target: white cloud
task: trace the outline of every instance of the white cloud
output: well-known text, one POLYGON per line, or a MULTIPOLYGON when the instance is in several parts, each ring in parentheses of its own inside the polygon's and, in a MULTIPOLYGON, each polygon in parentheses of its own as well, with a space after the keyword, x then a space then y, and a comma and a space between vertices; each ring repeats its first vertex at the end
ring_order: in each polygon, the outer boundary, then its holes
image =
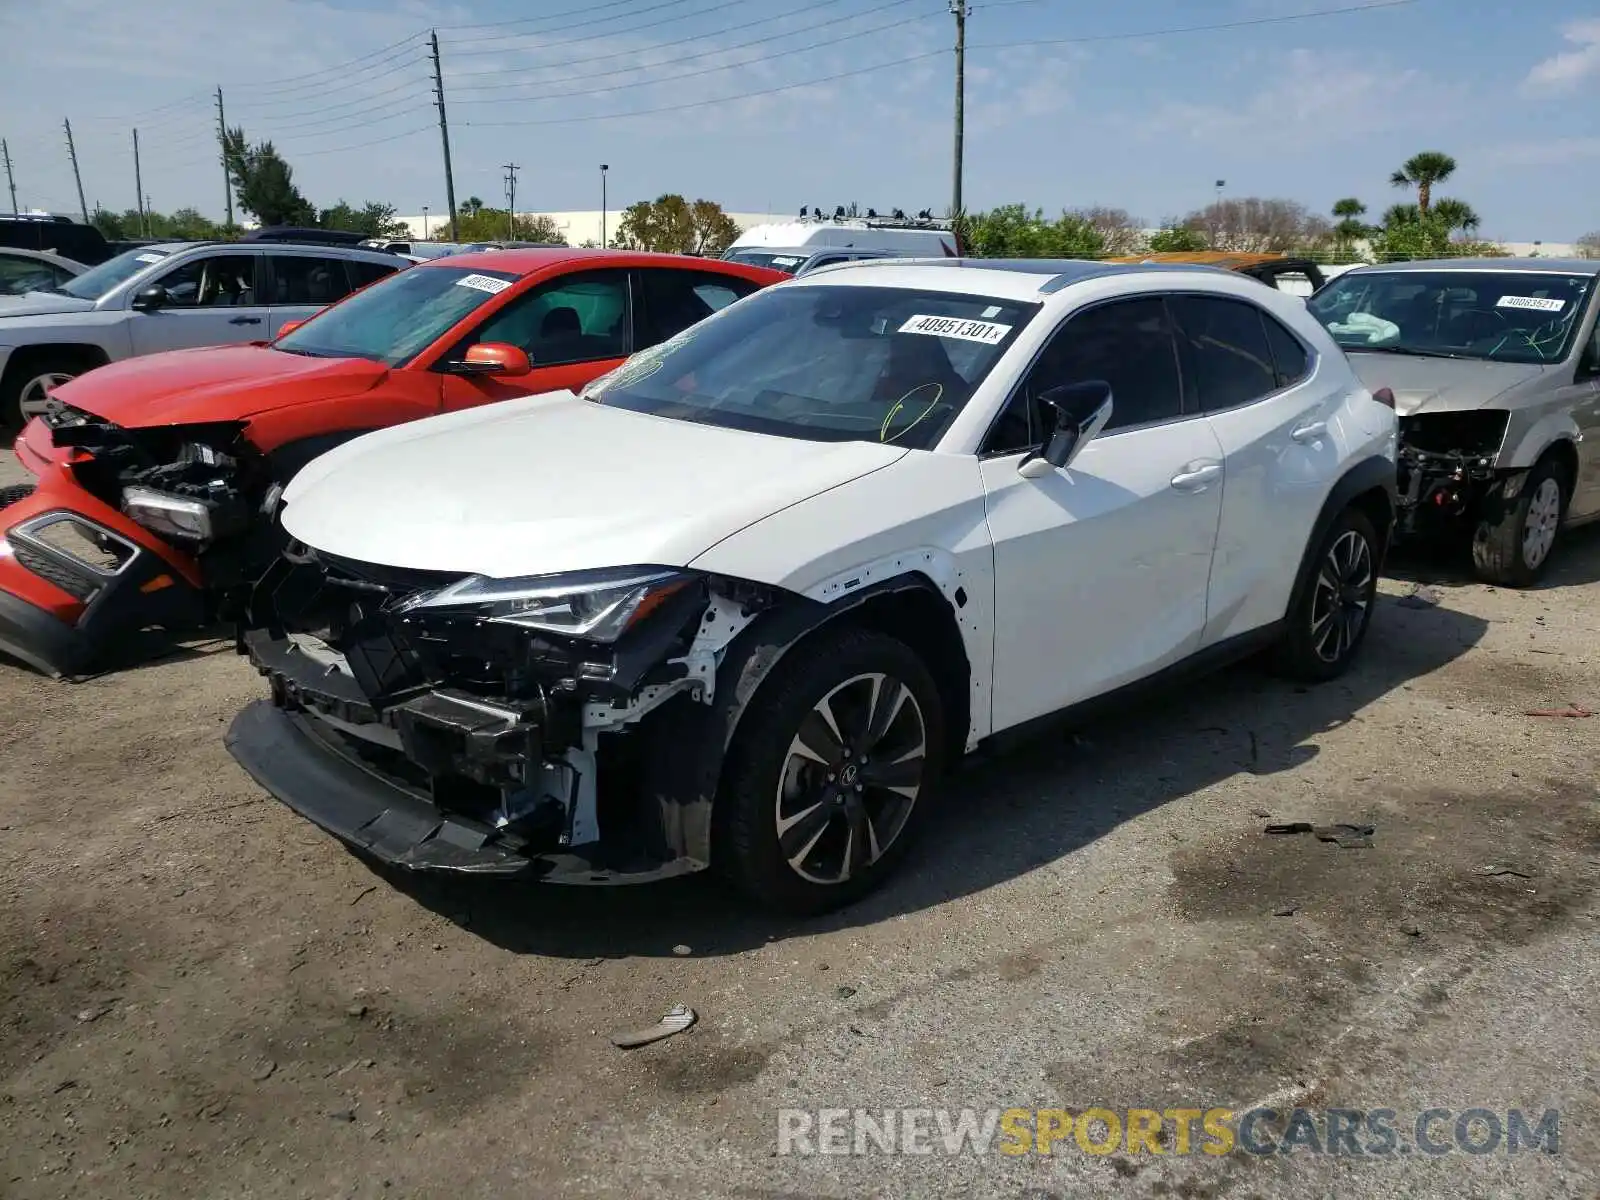
POLYGON ((1569 91, 1587 79, 1600 73, 1600 18, 1586 18, 1569 23, 1562 31, 1565 40, 1576 47, 1542 60, 1532 68, 1524 81, 1524 91, 1531 93, 1555 93, 1569 91))
POLYGON ((1487 148, 1484 157, 1485 165, 1498 167, 1521 166, 1559 167, 1600 157, 1600 137, 1573 137, 1538 141, 1520 141, 1487 148))

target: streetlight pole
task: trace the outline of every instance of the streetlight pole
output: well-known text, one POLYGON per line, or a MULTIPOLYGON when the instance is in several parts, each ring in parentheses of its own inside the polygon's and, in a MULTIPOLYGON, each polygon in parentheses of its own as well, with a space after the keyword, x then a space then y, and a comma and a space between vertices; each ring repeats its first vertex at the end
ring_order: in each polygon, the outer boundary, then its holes
POLYGON ((602 199, 602 204, 600 218, 600 248, 606 248, 607 244, 607 180, 608 164, 600 164, 602 199))
POLYGON ((1222 203, 1223 199, 1223 192, 1226 185, 1226 180, 1219 179, 1214 182, 1216 199, 1212 211, 1212 220, 1211 249, 1215 250, 1219 248, 1217 244, 1223 219, 1222 203))
POLYGON ((428 221, 429 205, 422 205, 423 229, 423 233, 422 240, 428 240, 428 221))

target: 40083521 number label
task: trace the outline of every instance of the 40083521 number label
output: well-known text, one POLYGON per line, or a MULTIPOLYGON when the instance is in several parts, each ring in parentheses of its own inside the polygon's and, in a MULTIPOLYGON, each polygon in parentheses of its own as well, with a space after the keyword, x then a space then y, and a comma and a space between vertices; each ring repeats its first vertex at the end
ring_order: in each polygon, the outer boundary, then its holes
POLYGON ((991 345, 999 343, 1011 332, 1012 326, 985 321, 929 315, 913 315, 899 328, 899 332, 954 338, 991 345))

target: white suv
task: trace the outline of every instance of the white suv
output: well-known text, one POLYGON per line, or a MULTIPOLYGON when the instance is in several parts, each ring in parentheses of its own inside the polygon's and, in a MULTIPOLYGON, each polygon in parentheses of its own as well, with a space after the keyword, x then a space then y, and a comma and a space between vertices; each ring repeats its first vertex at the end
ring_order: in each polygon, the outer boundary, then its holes
POLYGON ((1396 420, 1298 300, 1222 270, 1083 263, 955 261, 846 264, 759 292, 631 360, 577 397, 562 392, 417 422, 357 439, 309 464, 288 488, 280 514, 292 547, 258 586, 241 644, 273 686, 229 731, 232 753, 276 796, 365 853, 401 866, 599 882, 652 878, 714 864, 762 902, 814 912, 862 894, 901 857, 944 769, 989 738, 1159 676, 1269 648, 1288 671, 1316 681, 1340 674, 1363 642, 1395 509, 1396 420))

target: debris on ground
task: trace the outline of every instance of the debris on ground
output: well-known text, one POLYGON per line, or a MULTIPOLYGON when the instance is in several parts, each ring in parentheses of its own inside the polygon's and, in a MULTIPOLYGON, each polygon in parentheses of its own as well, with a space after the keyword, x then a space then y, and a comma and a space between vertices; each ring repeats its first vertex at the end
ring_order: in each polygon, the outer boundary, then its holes
POLYGON ((1416 924, 1412 922, 1405 922, 1400 925, 1400 929, 1402 933, 1409 937, 1418 938, 1422 936, 1423 932, 1421 928, 1416 924))
POLYGON ((115 1000, 102 1000, 87 1008, 78 1011, 75 1015, 78 1022, 83 1023, 91 1023, 110 1012, 115 1004, 115 1000))
POLYGON ((262 1082, 268 1079, 278 1069, 275 1061, 271 1059, 262 1059, 257 1063, 252 1071, 252 1080, 256 1082, 262 1082))
POLYGON ((1293 917, 1299 910, 1299 905, 1286 905, 1275 909, 1273 915, 1279 917, 1293 917))
POLYGON ((1341 823, 1324 825, 1314 825, 1309 822, 1289 822, 1265 826, 1263 832, 1268 835, 1294 835, 1310 833, 1322 841, 1336 844, 1343 848, 1370 848, 1375 830, 1374 825, 1341 823))
POLYGON ((692 948, 686 944, 677 944, 672 949, 672 953, 676 956, 689 956, 692 952, 692 948))
POLYGON ((841 985, 836 988, 836 995, 839 1000, 847 1000, 855 996, 857 992, 857 988, 847 985, 841 985))
POLYGON ((1409 592, 1397 601, 1400 606, 1410 608, 1422 609, 1435 607, 1440 603, 1441 597, 1438 589, 1428 585, 1414 584, 1409 592))
POLYGON ((643 1029, 612 1035, 611 1042, 619 1048, 632 1048, 652 1043, 681 1032, 691 1027, 698 1018, 693 1009, 683 1004, 676 1004, 664 1015, 657 1024, 643 1029))
POLYGON ((1524 715, 1532 717, 1551 718, 1573 718, 1577 719, 1593 717, 1595 713, 1580 705, 1570 704, 1564 709, 1553 709, 1527 710, 1524 715))
POLYGON ((1482 868, 1480 873, 1487 877, 1498 877, 1509 876, 1524 879, 1533 879, 1533 875, 1511 866, 1491 864, 1482 868))

